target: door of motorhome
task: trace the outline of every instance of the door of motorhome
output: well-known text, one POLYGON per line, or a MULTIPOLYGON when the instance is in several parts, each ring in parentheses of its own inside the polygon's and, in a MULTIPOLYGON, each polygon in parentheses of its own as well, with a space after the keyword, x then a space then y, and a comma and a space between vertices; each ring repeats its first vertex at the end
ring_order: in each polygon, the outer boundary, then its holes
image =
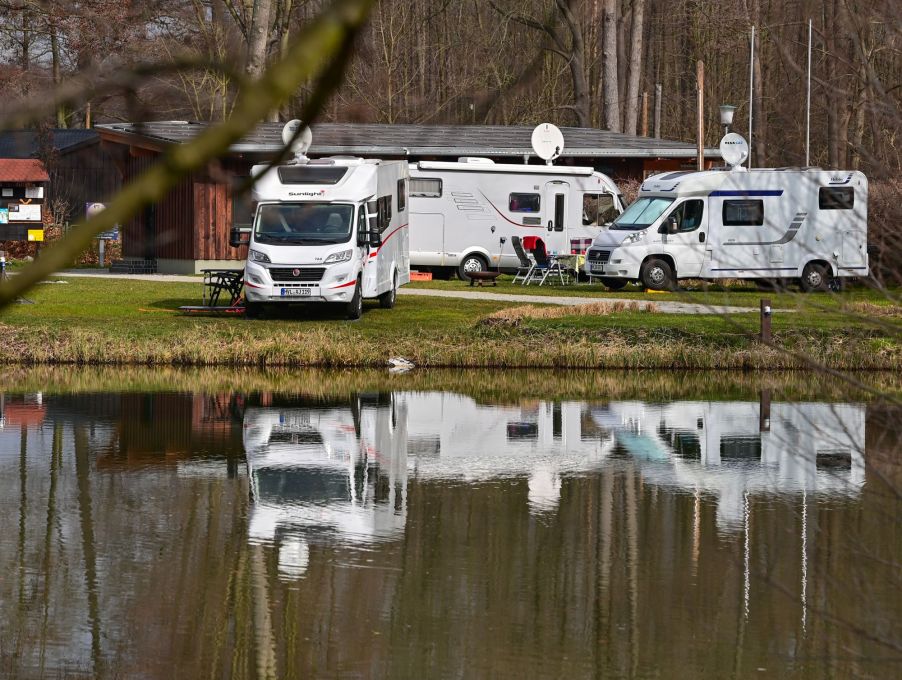
POLYGON ((678 279, 696 278, 707 279, 732 278, 797 281, 805 291, 822 290, 838 286, 844 278, 868 276, 867 241, 867 179, 861 172, 812 169, 736 169, 669 173, 651 177, 641 185, 638 199, 604 231, 597 236, 588 253, 585 272, 616 289, 634 280, 653 290, 674 288, 678 279))
POLYGON ((462 158, 457 162, 419 162, 411 165, 410 209, 411 213, 410 245, 412 265, 443 273, 456 270, 463 279, 470 272, 494 268, 515 270, 520 263, 510 243, 513 236, 538 236, 545 241, 547 250, 564 254, 583 253, 600 230, 622 212, 622 202, 615 184, 606 176, 586 167, 504 164, 497 164, 488 159, 462 158))
POLYGON ((270 170, 268 165, 256 165, 251 172, 256 178, 253 194, 257 207, 249 241, 245 275, 246 309, 248 316, 258 316, 266 305, 299 302, 330 302, 342 304, 349 319, 361 316, 363 298, 378 298, 383 308, 394 306, 398 287, 409 282, 410 263, 408 233, 407 183, 409 177, 407 163, 400 161, 365 160, 354 158, 326 158, 315 160, 302 159, 294 164, 278 166, 270 170))

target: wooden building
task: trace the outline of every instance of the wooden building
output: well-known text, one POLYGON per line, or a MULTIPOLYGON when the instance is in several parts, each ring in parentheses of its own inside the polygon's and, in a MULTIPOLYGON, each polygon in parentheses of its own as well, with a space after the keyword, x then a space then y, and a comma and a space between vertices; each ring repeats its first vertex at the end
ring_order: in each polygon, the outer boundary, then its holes
MULTIPOLYGON (((268 159, 281 150, 281 123, 266 123, 231 148, 227 156, 203 172, 196 173, 181 182, 162 202, 148 208, 123 228, 123 269, 131 271, 156 271, 170 273, 194 273, 207 266, 233 266, 244 257, 244 251, 228 247, 229 230, 235 224, 250 223, 250 205, 246 197, 231 190, 249 176, 251 165, 268 159)), ((309 156, 348 155, 373 158, 419 160, 453 160, 463 156, 482 156, 501 162, 541 162, 531 149, 532 126, 444 126, 323 123, 313 126, 313 142, 309 156)), ((641 179, 653 172, 695 168, 697 153, 694 144, 634 136, 587 128, 562 128, 566 146, 557 164, 589 165, 617 180, 641 179)), ((96 126, 105 148, 126 182, 154 163, 167 147, 188 141, 205 128, 207 123, 170 121, 143 123, 109 124, 96 126)), ((707 149, 706 159, 720 159, 719 150, 707 149)))

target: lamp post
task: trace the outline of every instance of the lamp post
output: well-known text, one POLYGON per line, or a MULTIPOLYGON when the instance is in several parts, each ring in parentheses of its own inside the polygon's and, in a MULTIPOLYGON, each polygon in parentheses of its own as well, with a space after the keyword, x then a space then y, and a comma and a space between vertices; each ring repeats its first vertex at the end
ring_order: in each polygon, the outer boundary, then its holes
POLYGON ((720 122, 725 130, 725 134, 729 133, 729 128, 732 124, 735 111, 737 107, 732 105, 728 105, 720 105, 719 109, 720 113, 720 122))

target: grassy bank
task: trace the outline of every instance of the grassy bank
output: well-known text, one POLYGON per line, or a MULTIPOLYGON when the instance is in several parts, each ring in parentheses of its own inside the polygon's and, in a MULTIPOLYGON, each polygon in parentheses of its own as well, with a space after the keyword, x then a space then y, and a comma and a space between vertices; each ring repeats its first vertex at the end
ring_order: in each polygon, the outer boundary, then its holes
MULTIPOLYGON (((383 310, 368 303, 362 321, 346 323, 329 310, 314 306, 296 316, 250 321, 241 318, 187 317, 176 312, 178 305, 198 303, 201 284, 70 278, 66 284, 42 284, 29 294, 36 304, 14 305, 0 314, 0 362, 11 364, 55 363, 176 365, 287 366, 384 366, 389 356, 405 356, 420 366, 739 369, 806 369, 812 358, 838 370, 898 370, 902 365, 898 308, 854 294, 809 296, 813 303, 773 317, 774 347, 757 343, 758 315, 668 315, 612 306, 608 314, 498 315, 517 303, 401 296, 395 310, 383 310), (879 306, 880 315, 850 311, 852 305, 866 304, 879 306)), ((727 290, 721 303, 737 304, 727 290)))

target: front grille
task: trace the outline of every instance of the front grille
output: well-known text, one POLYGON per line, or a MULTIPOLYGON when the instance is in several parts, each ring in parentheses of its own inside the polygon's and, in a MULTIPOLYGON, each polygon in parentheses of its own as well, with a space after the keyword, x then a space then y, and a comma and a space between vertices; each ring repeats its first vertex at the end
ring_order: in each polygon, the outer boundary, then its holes
POLYGON ((316 282, 321 280, 325 271, 325 267, 299 267, 295 268, 270 268, 269 273, 274 282, 316 282))
POLYGON ((607 263, 609 260, 611 251, 607 250, 589 250, 588 255, 588 260, 595 262, 607 263))

